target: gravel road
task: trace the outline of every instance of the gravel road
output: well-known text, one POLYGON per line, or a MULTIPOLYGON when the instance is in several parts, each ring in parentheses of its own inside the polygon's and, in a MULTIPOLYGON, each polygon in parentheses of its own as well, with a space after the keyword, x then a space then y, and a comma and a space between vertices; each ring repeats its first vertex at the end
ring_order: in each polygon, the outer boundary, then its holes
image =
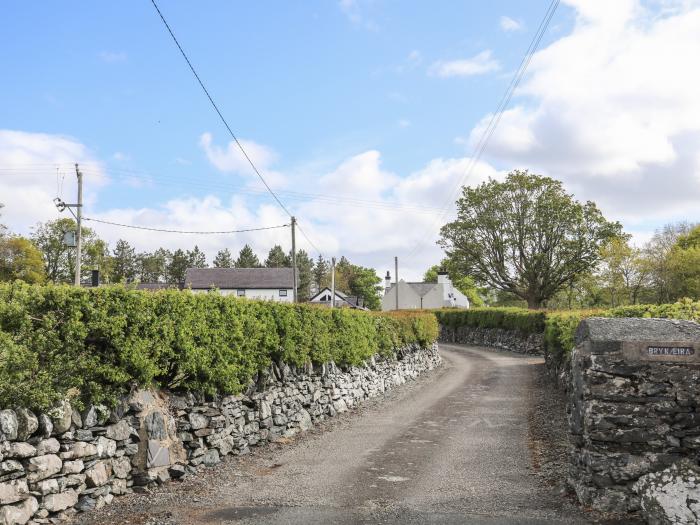
POLYGON ((132 494, 97 512, 81 516, 81 523, 180 524, 267 523, 277 524, 432 523, 516 524, 618 522, 585 512, 562 495, 556 466, 547 470, 546 480, 539 472, 549 450, 547 436, 558 432, 531 426, 548 424, 547 417, 532 417, 533 405, 543 398, 532 391, 541 387, 542 359, 469 346, 441 345, 444 366, 416 381, 393 390, 385 398, 365 403, 363 407, 296 438, 256 449, 249 457, 231 458, 180 483, 173 483, 148 494, 132 494))

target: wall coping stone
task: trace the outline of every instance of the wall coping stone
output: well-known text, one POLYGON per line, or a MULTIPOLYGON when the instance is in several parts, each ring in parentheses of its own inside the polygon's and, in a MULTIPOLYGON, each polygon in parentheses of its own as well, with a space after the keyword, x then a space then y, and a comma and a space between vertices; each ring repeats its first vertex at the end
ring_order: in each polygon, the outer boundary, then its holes
POLYGON ((671 361, 691 364, 700 363, 700 324, 691 321, 653 318, 593 318, 582 320, 576 331, 575 344, 578 349, 591 354, 605 354, 620 353, 628 361, 671 361))

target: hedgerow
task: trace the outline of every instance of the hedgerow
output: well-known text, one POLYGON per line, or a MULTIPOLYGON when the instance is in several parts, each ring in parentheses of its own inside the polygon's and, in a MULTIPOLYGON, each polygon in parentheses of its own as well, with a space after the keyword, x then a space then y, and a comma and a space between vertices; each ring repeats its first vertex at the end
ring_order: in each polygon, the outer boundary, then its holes
POLYGON ((646 317, 684 319, 700 322, 700 302, 687 299, 675 303, 659 305, 634 305, 605 310, 536 311, 519 308, 477 308, 466 310, 446 309, 434 311, 441 325, 453 328, 461 326, 488 328, 498 328, 520 331, 523 335, 544 334, 544 349, 548 358, 557 366, 566 360, 574 346, 575 331, 581 321, 589 317, 646 317))
POLYGON ((378 353, 387 357, 408 344, 428 345, 437 338, 438 329, 435 317, 429 313, 376 314, 353 310, 252 301, 222 296, 216 293, 196 294, 174 290, 143 292, 118 286, 93 289, 81 289, 65 286, 34 286, 16 282, 0 284, 0 407, 23 406, 35 409, 45 409, 66 396, 72 396, 77 405, 89 403, 111 403, 133 385, 161 387, 210 395, 239 393, 246 387, 257 372, 269 366, 273 360, 300 366, 308 362, 320 364, 332 360, 341 366, 357 365, 378 353))
POLYGON ((440 324, 451 327, 466 326, 484 328, 500 328, 508 330, 517 330, 526 335, 543 332, 546 315, 543 311, 512 307, 504 307, 500 308, 474 308, 466 310, 450 309, 436 310, 434 311, 440 324))

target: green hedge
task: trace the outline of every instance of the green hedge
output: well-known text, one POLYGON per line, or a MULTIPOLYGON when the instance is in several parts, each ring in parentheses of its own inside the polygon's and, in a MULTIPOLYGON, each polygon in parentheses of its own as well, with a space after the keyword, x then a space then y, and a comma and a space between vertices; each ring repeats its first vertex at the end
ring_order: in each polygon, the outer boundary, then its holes
POLYGON ((474 308, 466 310, 452 309, 435 310, 434 312, 440 324, 454 328, 461 326, 488 328, 501 328, 509 330, 517 330, 526 335, 543 332, 546 316, 545 311, 535 311, 522 308, 510 307, 500 308, 474 308))
POLYGON ((131 290, 118 286, 95 289, 78 289, 66 286, 34 286, 17 282, 0 284, 0 407, 23 406, 35 409, 45 409, 65 396, 71 397, 79 404, 104 402, 110 403, 134 384, 213 394, 239 393, 257 372, 277 360, 300 366, 308 362, 321 363, 331 360, 342 366, 359 364, 376 353, 388 356, 404 345, 415 343, 425 347, 437 338, 438 329, 435 317, 429 313, 382 315, 352 310, 252 301, 211 294, 195 294, 173 290, 146 292, 131 290))
POLYGON ((700 322, 700 302, 687 299, 675 303, 659 305, 634 305, 605 310, 535 311, 518 308, 476 308, 468 310, 442 309, 434 311, 441 325, 453 328, 461 326, 518 330, 525 335, 540 333, 544 333, 544 350, 548 360, 557 368, 565 362, 574 346, 574 338, 576 329, 582 320, 589 317, 647 317, 683 319, 700 322))

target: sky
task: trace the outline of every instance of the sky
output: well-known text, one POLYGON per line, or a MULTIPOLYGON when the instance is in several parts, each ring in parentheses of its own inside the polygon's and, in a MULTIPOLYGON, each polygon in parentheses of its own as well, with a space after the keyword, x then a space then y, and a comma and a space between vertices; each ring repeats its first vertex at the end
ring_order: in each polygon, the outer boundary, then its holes
MULTIPOLYGON (((550 0, 417 2, 390 0, 325 0, 298 2, 159 1, 160 8, 238 139, 284 205, 299 221, 297 244, 313 256, 345 256, 384 275, 398 255, 401 278, 415 279, 444 256, 436 243, 441 225, 453 218, 460 184, 473 186, 518 168, 559 179, 578 200, 594 200, 608 219, 619 220, 639 245, 664 223, 700 220, 700 0, 562 0, 533 60, 478 163, 471 162, 477 144, 543 18, 550 0)), ((7 2, 0 22, 0 203, 5 204, 0 221, 16 233, 29 235, 38 222, 62 217, 52 202, 56 196, 75 202, 75 162, 84 174, 85 217, 138 226, 193 231, 236 230, 289 224, 289 218, 266 191, 235 145, 187 66, 149 0, 126 2, 7 2)), ((125 238, 140 251, 200 247, 211 258, 224 246, 235 252, 248 242, 262 259, 274 243, 290 249, 289 228, 221 235, 158 233, 87 222, 110 246, 125 238)))

